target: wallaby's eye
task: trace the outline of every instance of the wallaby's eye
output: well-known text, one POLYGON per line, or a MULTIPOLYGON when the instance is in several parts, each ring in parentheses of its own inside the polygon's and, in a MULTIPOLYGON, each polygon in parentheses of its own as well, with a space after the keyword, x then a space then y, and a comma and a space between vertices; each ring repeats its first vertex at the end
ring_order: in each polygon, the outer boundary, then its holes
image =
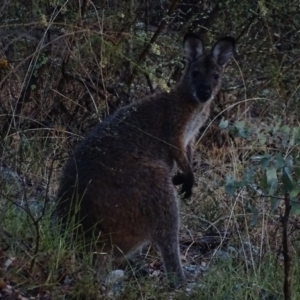
POLYGON ((218 80, 220 76, 218 75, 220 74, 214 74, 213 77, 215 80, 218 80))
POLYGON ((198 72, 200 71, 194 71, 196 70, 192 71, 192 77, 194 78, 198 77, 200 73, 198 72))

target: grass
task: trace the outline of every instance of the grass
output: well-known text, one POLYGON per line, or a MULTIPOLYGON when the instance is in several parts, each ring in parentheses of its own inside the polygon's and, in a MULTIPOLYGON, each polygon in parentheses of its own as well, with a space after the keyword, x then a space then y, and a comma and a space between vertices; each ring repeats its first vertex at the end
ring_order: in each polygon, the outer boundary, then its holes
MULTIPOLYGON (((50 191, 55 191, 56 172, 49 173, 49 165, 41 162, 57 147, 49 146, 49 142, 56 141, 46 139, 26 139, 26 147, 19 140, 23 158, 27 158, 18 167, 27 176, 34 174, 50 182, 44 181, 42 191, 37 190, 37 186, 24 184, 27 179, 20 183, 15 178, 5 177, 1 180, 1 197, 0 218, 2 222, 2 235, 0 262, 3 266, 7 261, 12 260, 11 264, 0 272, 0 276, 4 278, 25 295, 35 296, 43 291, 51 294, 54 299, 147 299, 151 298, 160 299, 238 299, 267 299, 273 295, 277 299, 282 299, 283 271, 282 257, 275 252, 280 249, 281 229, 276 214, 270 212, 268 201, 260 203, 260 214, 258 223, 255 227, 249 225, 253 215, 245 211, 245 202, 250 200, 247 194, 239 194, 234 198, 228 196, 221 185, 222 177, 213 181, 211 177, 215 174, 212 167, 207 168, 206 176, 203 176, 203 168, 197 168, 196 175, 198 179, 192 203, 182 203, 182 217, 181 240, 183 244, 181 248, 184 264, 205 264, 209 270, 197 276, 187 273, 189 283, 187 287, 175 292, 170 292, 166 284, 159 255, 152 249, 143 261, 151 271, 146 277, 138 278, 134 276, 127 277, 123 284, 111 284, 107 282, 107 275, 113 269, 109 261, 105 268, 108 272, 99 272, 93 263, 92 251, 83 250, 82 245, 70 240, 68 230, 61 234, 55 221, 50 217, 54 202, 46 200, 47 204, 42 218, 40 219, 45 199, 55 199, 55 194, 50 195, 50 191), (203 250, 196 241, 201 240, 199 233, 215 232, 224 231, 230 232, 229 242, 225 245, 219 244, 215 250, 203 250), (227 253, 227 258, 219 258, 215 252, 219 248, 227 253), (12 193, 14 183, 18 186, 17 193, 12 193), (186 243, 187 235, 193 239, 186 243), (16 194, 19 200, 16 207, 16 194), (38 252, 35 251, 38 242, 38 252)), ((298 283, 299 271, 297 256, 292 255, 291 282, 293 298, 299 293, 298 283)), ((230 166, 236 170, 246 167, 237 161, 230 166)), ((231 149, 232 156, 236 157, 239 149, 231 149)), ((295 241, 299 236, 296 230, 291 236, 295 241)), ((207 156, 207 163, 214 164, 212 157, 207 156)), ((299 252, 295 245, 291 252, 299 252)), ((223 169, 228 167, 224 162, 223 169)), ((16 151, 18 157, 21 152, 16 151)))
MULTIPOLYGON (((283 273, 282 260, 272 251, 265 252, 262 258, 259 252, 252 250, 256 248, 253 244, 243 252, 239 245, 235 245, 233 254, 226 259, 208 254, 201 259, 209 266, 208 270, 203 276, 199 276, 193 284, 188 284, 188 288, 170 293, 164 281, 162 286, 161 279, 155 276, 151 279, 149 275, 143 278, 137 278, 131 277, 118 286, 112 287, 105 281, 105 277, 97 277, 97 270, 93 265, 91 253, 80 252, 80 245, 66 243, 64 236, 58 234, 53 223, 49 217, 45 217, 39 224, 40 238, 39 253, 34 257, 32 256, 35 232, 25 212, 17 211, 14 205, 6 205, 5 215, 1 209, 2 228, 9 233, 11 238, 5 240, 9 250, 2 248, 0 260, 2 264, 9 259, 14 260, 7 270, 2 270, 3 276, 10 282, 16 284, 16 288, 26 294, 34 295, 43 291, 48 291, 54 299, 68 299, 67 295, 73 299, 147 299, 151 298, 160 299, 170 298, 177 299, 282 299, 282 283, 283 273), (32 268, 31 265, 33 257, 35 262, 32 268)), ((299 260, 294 256, 291 271, 291 283, 294 299, 296 299, 299 292, 298 280, 299 276, 299 260)), ((160 259, 156 256, 155 260, 160 259)))

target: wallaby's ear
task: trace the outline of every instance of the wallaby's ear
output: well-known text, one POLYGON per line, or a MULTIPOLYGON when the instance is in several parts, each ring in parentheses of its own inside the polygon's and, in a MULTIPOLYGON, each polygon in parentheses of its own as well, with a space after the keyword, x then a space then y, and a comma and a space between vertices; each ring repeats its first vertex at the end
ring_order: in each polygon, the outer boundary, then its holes
POLYGON ((212 49, 212 54, 215 59, 220 66, 223 67, 230 61, 234 53, 235 45, 235 39, 232 37, 225 37, 223 38, 222 38, 216 42, 212 49))
POLYGON ((204 49, 203 43, 201 39, 196 35, 190 32, 186 34, 185 35, 183 41, 183 47, 184 55, 185 59, 189 61, 193 61, 194 60, 202 55, 203 55, 204 49))

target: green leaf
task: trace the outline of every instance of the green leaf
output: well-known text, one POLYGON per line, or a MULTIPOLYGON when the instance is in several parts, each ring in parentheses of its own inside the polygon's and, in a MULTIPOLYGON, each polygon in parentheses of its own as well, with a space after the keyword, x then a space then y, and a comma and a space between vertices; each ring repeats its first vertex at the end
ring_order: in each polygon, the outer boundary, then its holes
POLYGON ((221 121, 219 124, 219 128, 224 129, 226 129, 228 127, 229 121, 224 119, 223 117, 221 121))
POLYGON ((297 177, 300 177, 300 164, 298 164, 294 166, 294 171, 297 177))
POLYGON ((253 169, 249 168, 250 169, 246 169, 243 175, 243 180, 245 183, 245 185, 247 185, 251 183, 253 183, 253 179, 255 171, 253 169))
POLYGON ((297 177, 300 177, 300 157, 297 157, 294 167, 294 171, 297 177))
POLYGON ((298 185, 294 183, 293 188, 289 193, 292 198, 297 197, 299 193, 299 187, 298 185))
POLYGON ((248 138, 249 134, 249 131, 247 129, 243 128, 242 128, 238 130, 239 135, 244 138, 246 138, 244 139, 248 138))
POLYGON ((291 130, 289 126, 287 125, 283 125, 280 129, 280 131, 286 134, 289 134, 291 130))
POLYGON ((235 186, 235 182, 233 178, 229 175, 227 175, 226 178, 225 186, 225 190, 228 195, 234 195, 236 187, 235 186))
POLYGON ((266 169, 266 174, 267 182, 269 189, 268 193, 272 196, 273 195, 276 193, 277 189, 278 182, 276 170, 274 167, 273 167, 266 169))
POLYGON ((293 185, 293 179, 292 181, 291 171, 289 167, 284 167, 282 171, 282 181, 285 188, 288 192, 292 189, 293 185))
POLYGON ((285 161, 285 165, 291 168, 293 168, 293 157, 290 155, 286 157, 285 161))
POLYGON ((298 127, 294 127, 292 131, 292 133, 290 139, 289 145, 291 146, 298 145, 300 144, 300 128, 298 127))
POLYGON ((295 145, 299 145, 300 143, 300 127, 295 127, 296 128, 293 128, 292 140, 293 139, 295 145))
POLYGON ((283 147, 287 147, 288 145, 289 140, 290 136, 290 130, 291 130, 289 126, 287 125, 285 125, 280 128, 279 136, 281 140, 281 143, 283 147), (280 133, 281 131, 281 135, 280 133))
POLYGON ((252 219, 249 224, 251 226, 255 226, 257 224, 258 218, 258 209, 250 204, 247 205, 247 210, 251 212, 252 214, 252 219))
POLYGON ((261 166, 263 171, 266 169, 270 162, 272 157, 270 156, 272 155, 266 155, 263 157, 262 158, 260 162, 261 166))
POLYGON ((291 189, 293 189, 294 183, 292 178, 290 169, 288 167, 284 167, 282 170, 282 180, 283 186, 285 190, 285 191, 290 192, 291 189))
POLYGON ((236 182, 236 187, 241 188, 245 187, 251 182, 247 182, 249 181, 244 179, 240 181, 236 181, 235 184, 236 182))
POLYGON ((290 204, 291 202, 291 209, 290 214, 293 215, 299 215, 300 213, 300 203, 295 201, 291 201, 290 204))
POLYGON ((275 156, 275 167, 276 169, 280 169, 284 167, 285 165, 285 161, 282 155, 280 154, 282 153, 277 153, 275 156))
POLYGON ((266 143, 266 139, 267 141, 266 136, 266 135, 262 133, 259 133, 257 136, 259 140, 259 142, 261 145, 265 145, 266 143))
POLYGON ((234 124, 235 127, 239 136, 244 138, 248 138, 249 134, 249 130, 246 128, 245 127, 245 120, 240 120, 242 121, 236 121, 234 124))
POLYGON ((237 121, 233 124, 235 125, 237 129, 243 129, 245 126, 245 120, 240 120, 242 121, 237 121))
POLYGON ((275 126, 270 127, 270 131, 274 133, 273 134, 277 133, 279 129, 281 124, 281 120, 279 121, 275 124, 275 126))
POLYGON ((260 180, 260 185, 259 183, 261 190, 262 188, 263 193, 268 193, 268 186, 266 173, 263 173, 263 174, 260 180))
POLYGON ((278 207, 282 200, 283 199, 279 199, 273 198, 271 196, 270 200, 271 204, 271 208, 272 210, 276 210, 278 207))
POLYGON ((293 182, 293 179, 291 173, 291 169, 288 167, 284 167, 282 173, 282 177, 283 189, 288 192, 289 192, 290 196, 291 197, 295 197, 297 196, 299 192, 299 188, 298 185, 293 182))

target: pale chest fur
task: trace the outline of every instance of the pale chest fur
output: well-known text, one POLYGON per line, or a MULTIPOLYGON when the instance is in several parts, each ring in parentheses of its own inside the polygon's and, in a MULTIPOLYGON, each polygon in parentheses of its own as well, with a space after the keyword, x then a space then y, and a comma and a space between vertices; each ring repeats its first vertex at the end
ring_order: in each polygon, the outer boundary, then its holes
POLYGON ((199 107, 199 109, 195 111, 194 111, 189 120, 184 131, 184 147, 186 147, 196 136, 200 128, 205 122, 207 119, 209 115, 210 109, 210 102, 212 101, 208 101, 204 106, 199 107))

